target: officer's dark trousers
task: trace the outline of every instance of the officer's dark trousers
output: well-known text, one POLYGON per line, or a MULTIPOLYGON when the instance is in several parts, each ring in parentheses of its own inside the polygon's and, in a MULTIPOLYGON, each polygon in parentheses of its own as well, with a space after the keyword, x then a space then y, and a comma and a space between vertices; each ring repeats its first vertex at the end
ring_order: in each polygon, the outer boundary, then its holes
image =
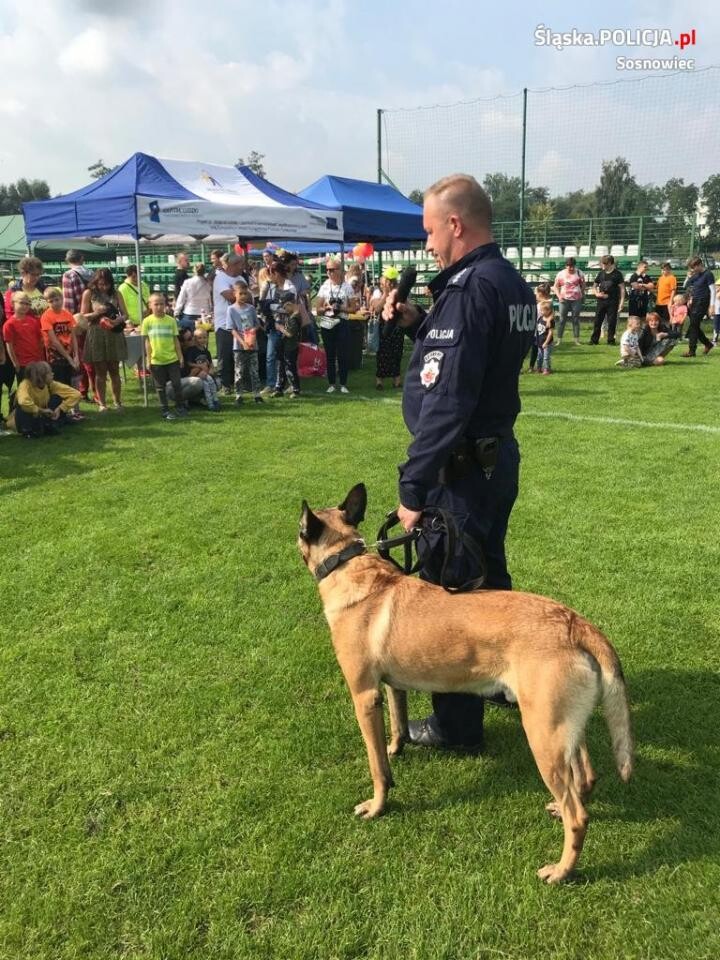
MULTIPOLYGON (((486 478, 481 466, 473 465, 467 477, 432 489, 427 498, 428 505, 438 506, 452 514, 459 529, 469 534, 483 549, 487 566, 486 587, 511 590, 512 582, 507 569, 505 553, 505 538, 509 519, 518 491, 520 455, 516 439, 501 440, 497 465, 490 479, 486 478)), ((431 698, 439 732, 448 742, 471 745, 482 744, 484 705, 482 697, 469 694, 434 693, 431 698)), ((444 542, 436 533, 418 540, 418 553, 422 560, 421 578, 438 584, 444 555, 444 542)), ((459 548, 451 568, 454 586, 481 575, 473 558, 459 548)))
POLYGON ((599 342, 603 321, 607 321, 607 339, 609 344, 615 342, 619 302, 615 300, 600 299, 597 306, 593 330, 591 337, 591 342, 595 344, 599 342))

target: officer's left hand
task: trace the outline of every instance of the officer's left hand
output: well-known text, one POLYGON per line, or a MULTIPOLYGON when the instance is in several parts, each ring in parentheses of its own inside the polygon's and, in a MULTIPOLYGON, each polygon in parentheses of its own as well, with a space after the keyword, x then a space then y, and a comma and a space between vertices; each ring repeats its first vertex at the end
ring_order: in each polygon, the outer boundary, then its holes
POLYGON ((397 513, 399 521, 406 532, 410 532, 415 527, 419 525, 422 514, 421 511, 413 511, 401 505, 397 509, 397 513))

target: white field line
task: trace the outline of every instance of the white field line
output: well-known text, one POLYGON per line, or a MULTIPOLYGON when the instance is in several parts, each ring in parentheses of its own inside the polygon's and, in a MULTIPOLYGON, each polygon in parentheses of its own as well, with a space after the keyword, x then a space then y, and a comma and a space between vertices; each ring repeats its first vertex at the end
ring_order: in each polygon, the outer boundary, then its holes
MULTIPOLYGON (((522 410, 520 416, 564 420, 574 422, 583 422, 631 427, 660 429, 704 433, 715 435, 720 434, 720 425, 713 425, 641 420, 603 416, 580 415, 558 411, 544 411, 522 410)), ((351 394, 346 397, 342 397, 342 401, 353 400, 369 402, 379 402, 385 404, 401 404, 400 396, 388 397, 357 394, 351 394)))
POLYGON ((667 422, 663 421, 650 421, 601 416, 580 415, 555 411, 541 411, 523 410, 520 416, 535 417, 573 421, 633 427, 676 430, 686 432, 694 432, 714 434, 720 434, 720 426, 700 424, 667 422))

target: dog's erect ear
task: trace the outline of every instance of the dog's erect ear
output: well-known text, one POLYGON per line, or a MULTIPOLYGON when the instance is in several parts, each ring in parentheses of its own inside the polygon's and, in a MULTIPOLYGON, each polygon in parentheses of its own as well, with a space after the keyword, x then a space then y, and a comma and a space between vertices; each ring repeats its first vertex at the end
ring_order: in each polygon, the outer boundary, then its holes
POLYGON ((367 501, 367 493, 364 483, 359 483, 350 490, 342 504, 337 508, 344 512, 347 523, 356 527, 364 520, 367 501))
POLYGON ((300 522, 300 537, 308 543, 316 543, 319 539, 322 533, 324 526, 323 522, 313 513, 305 500, 303 500, 300 522))

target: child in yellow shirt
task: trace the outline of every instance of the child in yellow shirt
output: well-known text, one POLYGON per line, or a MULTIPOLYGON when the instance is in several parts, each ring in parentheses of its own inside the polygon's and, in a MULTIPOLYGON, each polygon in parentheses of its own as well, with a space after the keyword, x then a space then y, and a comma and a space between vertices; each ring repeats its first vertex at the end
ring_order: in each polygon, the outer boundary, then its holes
POLYGON ((28 439, 35 439, 47 435, 58 434, 62 425, 68 421, 67 414, 80 401, 80 393, 70 386, 53 379, 53 371, 48 363, 42 361, 30 363, 25 367, 24 374, 16 393, 16 405, 7 422, 7 426, 28 439))

